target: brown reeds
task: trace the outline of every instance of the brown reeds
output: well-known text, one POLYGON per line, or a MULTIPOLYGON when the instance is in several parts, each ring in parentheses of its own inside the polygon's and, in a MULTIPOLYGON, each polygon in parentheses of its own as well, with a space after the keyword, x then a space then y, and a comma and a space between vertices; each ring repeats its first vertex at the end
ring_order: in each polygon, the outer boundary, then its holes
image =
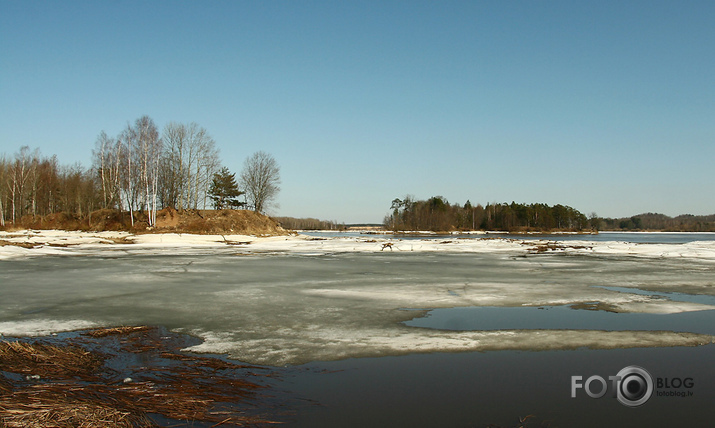
POLYGON ((58 344, 52 343, 16 341, 0 343, 0 427, 55 427, 59 428, 101 426, 132 427, 151 427, 156 425, 148 415, 160 415, 173 421, 201 421, 220 426, 253 426, 275 423, 268 418, 256 415, 255 409, 259 398, 258 392, 266 387, 244 378, 256 379, 271 375, 260 367, 239 365, 221 359, 195 356, 178 352, 181 342, 179 336, 151 327, 142 326, 92 330, 58 344), (142 361, 139 367, 120 361, 142 361), (5 377, 2 372, 22 375, 5 377), (128 356, 142 352, 138 358, 128 356))
POLYGON ((155 425, 152 421, 142 414, 121 409, 96 399, 74 396, 72 389, 78 387, 59 384, 38 384, 16 392, 11 396, 0 396, 0 427, 45 428, 50 427, 55 428, 79 428, 105 426, 120 427, 151 427, 155 425))
POLYGON ((151 329, 149 326, 121 326, 123 327, 103 328, 94 329, 83 333, 84 335, 89 336, 95 338, 99 338, 108 336, 113 335, 124 335, 130 333, 147 331, 151 329))
POLYGON ((0 370, 32 376, 50 377, 55 376, 63 377, 80 376, 87 376, 102 366, 104 360, 101 356, 74 345, 61 346, 39 343, 30 343, 18 341, 11 342, 5 341, 0 343, 0 370))

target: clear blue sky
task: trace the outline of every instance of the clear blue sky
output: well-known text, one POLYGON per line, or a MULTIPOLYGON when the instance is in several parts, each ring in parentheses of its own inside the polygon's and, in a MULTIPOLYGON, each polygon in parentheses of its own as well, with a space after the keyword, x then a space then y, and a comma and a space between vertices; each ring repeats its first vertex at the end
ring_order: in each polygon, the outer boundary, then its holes
POLYGON ((95 140, 102 129, 113 137, 142 114, 150 115, 161 129, 168 121, 195 122, 206 128, 218 144, 223 164, 237 173, 246 157, 259 149, 271 153, 281 166, 282 188, 274 214, 355 222, 381 222, 394 198, 410 194, 422 199, 439 194, 457 203, 520 202, 563 203, 586 213, 615 217, 650 211, 669 214, 715 214, 715 2, 711 1, 241 1, 0 1, 0 154, 13 155, 23 144, 57 156, 62 164, 79 162, 88 167, 95 140))

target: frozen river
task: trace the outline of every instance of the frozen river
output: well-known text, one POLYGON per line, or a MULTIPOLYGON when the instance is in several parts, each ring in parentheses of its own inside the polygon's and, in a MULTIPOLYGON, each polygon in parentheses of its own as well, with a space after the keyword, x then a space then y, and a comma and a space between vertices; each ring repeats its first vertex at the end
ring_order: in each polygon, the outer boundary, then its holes
MULTIPOLYGON (((292 423, 299 426, 332 426, 341 415, 353 414, 361 427, 385 414, 397 421, 424 411, 427 401, 448 426, 511 424, 510 419, 532 413, 566 422, 576 420, 575 408, 592 412, 605 402, 607 411, 622 412, 616 400, 570 397, 570 375, 608 374, 630 364, 650 365, 651 370, 699 380, 694 399, 654 397, 645 407, 658 401, 676 414, 697 421, 714 414, 701 402, 714 399, 712 362, 715 330, 715 242, 705 240, 633 244, 626 241, 591 243, 553 243, 539 248, 520 242, 475 239, 434 242, 357 237, 331 238, 296 242, 291 238, 274 244, 257 242, 217 246, 157 245, 153 242, 26 249, 5 249, 10 256, 0 259, 0 332, 5 335, 36 335, 88 327, 150 324, 198 336, 204 341, 189 350, 225 354, 240 361, 270 366, 306 368, 294 372, 290 389, 331 406, 303 409, 292 423), (525 405, 487 405, 480 413, 467 404, 469 394, 485 402, 512 394, 525 405), (528 394, 514 377, 500 382, 495 376, 518 373, 528 394), (675 371, 667 362, 671 357, 686 365, 675 371), (556 411, 548 400, 574 409, 556 411), (543 395, 535 382, 547 382, 543 395), (314 374, 327 368, 336 374, 314 374), (381 387, 371 391, 368 379, 381 387), (358 398, 367 387, 370 398, 358 398), (380 400, 393 406, 380 410, 380 400), (381 244, 393 242, 393 251, 381 244)), ((413 427, 426 419, 415 416, 413 427)))

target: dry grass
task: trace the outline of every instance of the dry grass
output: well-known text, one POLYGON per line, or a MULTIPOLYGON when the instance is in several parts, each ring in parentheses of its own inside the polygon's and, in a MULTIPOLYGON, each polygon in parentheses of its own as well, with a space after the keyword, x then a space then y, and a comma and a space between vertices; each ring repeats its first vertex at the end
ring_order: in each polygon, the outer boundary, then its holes
POLYGON ((541 243, 534 245, 525 241, 523 245, 532 245, 528 250, 530 254, 538 254, 557 251, 562 251, 568 249, 585 249, 589 250, 593 248, 591 246, 573 245, 562 243, 553 242, 541 243))
POLYGON ((4 376, 0 375, 0 396, 11 393, 13 388, 12 389, 12 385, 4 376))
POLYGON ((139 326, 91 330, 77 337, 58 344, 18 341, 0 343, 0 427, 88 427, 105 426, 128 427, 151 427, 156 425, 147 415, 160 415, 173 421, 198 421, 223 426, 254 426, 275 423, 268 418, 247 414, 242 408, 254 408, 264 386, 248 380, 272 375, 260 367, 240 365, 214 358, 194 356, 178 352, 176 334, 173 339, 155 328, 139 326), (128 355, 138 354, 141 366, 116 367, 116 361, 133 361, 128 355), (2 372, 19 374, 23 380, 17 380, 18 376, 4 376, 2 372), (110 369, 107 362, 113 359, 115 367, 110 369), (124 377, 129 372, 133 378, 124 377), (102 352, 90 350, 100 348, 102 352))
POLYGON ((43 377, 82 377, 89 376, 101 367, 104 359, 96 353, 91 353, 80 347, 72 345, 66 346, 58 346, 40 343, 29 344, 25 342, 18 341, 14 342, 0 342, 0 370, 26 375, 39 375, 43 377))
POLYGON ((145 326, 124 326, 120 327, 106 328, 101 328, 88 331, 82 334, 95 338, 100 338, 112 335, 125 335, 130 333, 148 331, 152 328, 151 327, 145 326))
POLYGON ((0 239, 0 246, 15 246, 28 249, 31 249, 41 245, 41 244, 32 243, 28 242, 17 242, 4 240, 0 239))
POLYGON ((3 417, 0 423, 0 427, 52 427, 63 428, 108 426, 117 427, 150 427, 155 426, 152 421, 143 415, 119 409, 114 406, 73 393, 73 386, 59 384, 47 384, 43 385, 34 385, 17 392, 11 396, 0 397, 0 413, 3 417))

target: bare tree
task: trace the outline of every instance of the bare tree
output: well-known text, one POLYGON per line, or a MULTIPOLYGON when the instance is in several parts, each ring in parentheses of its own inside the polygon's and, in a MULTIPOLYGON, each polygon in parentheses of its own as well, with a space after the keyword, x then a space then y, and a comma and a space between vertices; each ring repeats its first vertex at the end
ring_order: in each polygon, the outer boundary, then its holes
POLYGON ((11 193, 12 215, 13 224, 25 214, 28 207, 35 206, 34 199, 30 201, 35 190, 34 179, 40 151, 36 149, 32 154, 28 146, 23 146, 17 154, 16 152, 14 162, 10 165, 9 172, 9 180, 7 180, 7 185, 11 193))
POLYGON ((128 125, 119 137, 118 142, 117 152, 121 154, 122 176, 120 180, 121 188, 127 207, 130 212, 131 224, 134 225, 133 211, 146 209, 149 226, 153 226, 156 218, 158 189, 160 159, 162 154, 162 141, 153 120, 147 116, 143 116, 136 120, 134 126, 128 125))
POLYGON ((165 127, 163 137, 165 144, 162 171, 162 192, 166 205, 173 205, 177 208, 205 208, 209 187, 214 174, 219 166, 218 151, 215 147, 215 143, 206 130, 195 123, 187 125, 174 123, 170 123, 165 127))
POLYGON ((161 201, 164 206, 171 206, 178 209, 184 208, 183 186, 186 180, 187 173, 185 164, 187 147, 186 134, 186 127, 182 124, 171 122, 164 127, 162 138, 164 142, 164 154, 161 167, 162 184, 161 201))
POLYGON ((214 173, 218 170, 219 164, 218 152, 214 141, 205 128, 199 126, 195 123, 191 123, 187 129, 187 135, 190 147, 194 157, 193 174, 191 177, 193 181, 193 187, 191 183, 187 183, 189 188, 193 188, 193 202, 195 210, 200 205, 206 210, 209 188, 213 178, 214 173))
POLYGON ((251 204, 256 212, 262 212, 274 202, 280 189, 280 173, 278 164, 271 155, 262 151, 255 153, 250 157, 245 160, 243 169, 240 177, 241 187, 245 190, 250 206, 251 204))
POLYGON ((157 206, 157 192, 158 182, 159 162, 162 150, 162 142, 155 124, 152 119, 147 116, 143 116, 136 120, 134 131, 135 141, 135 149, 138 156, 139 162, 142 198, 142 204, 144 204, 147 214, 149 226, 155 226, 157 206))
POLYGON ((0 159, 0 228, 5 226, 4 204, 4 200, 6 197, 6 185, 5 187, 7 173, 9 169, 9 165, 4 156, 4 154, 0 159))
POLYGON ((119 177, 122 145, 118 139, 108 137, 103 130, 98 137, 93 152, 93 169, 100 182, 102 191, 102 199, 104 208, 116 207, 119 201, 119 177))
POLYGON ((120 191, 123 196, 124 204, 129 212, 131 225, 134 226, 134 218, 133 211, 137 208, 138 190, 138 175, 136 172, 136 166, 133 165, 134 149, 135 132, 129 124, 118 138, 118 151, 120 155, 120 191))

